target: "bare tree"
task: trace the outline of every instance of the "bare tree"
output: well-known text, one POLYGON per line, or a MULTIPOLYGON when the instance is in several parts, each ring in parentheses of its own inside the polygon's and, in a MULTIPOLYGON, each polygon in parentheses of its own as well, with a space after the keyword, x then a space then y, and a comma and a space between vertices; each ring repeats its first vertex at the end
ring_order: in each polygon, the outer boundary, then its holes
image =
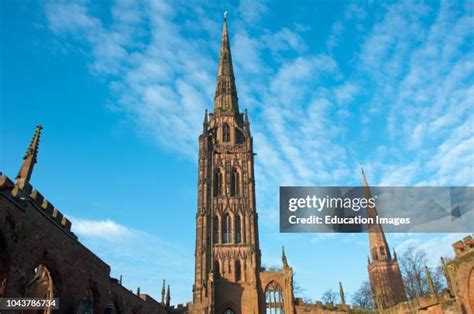
POLYGON ((435 269, 431 271, 431 274, 434 288, 437 294, 440 294, 443 290, 443 289, 447 288, 447 284, 445 276, 443 271, 443 267, 441 263, 437 265, 435 269))
POLYGON ((329 289, 323 293, 322 297, 322 301, 325 303, 336 303, 336 298, 337 300, 338 295, 334 290, 330 289, 329 289))
POLYGON ((364 281, 359 289, 355 291, 353 295, 352 296, 352 303, 354 307, 356 307, 366 309, 374 309, 374 306, 372 298, 372 294, 370 285, 368 281, 364 281))
POLYGON ((428 289, 424 279, 424 271, 423 269, 427 261, 425 252, 414 247, 414 245, 409 245, 405 252, 403 254, 399 261, 406 292, 409 299, 414 299, 419 297, 425 295, 428 289))
MULTIPOLYGON (((401 269, 402 277, 407 295, 410 300, 423 296, 428 295, 431 293, 427 283, 427 279, 424 270, 425 265, 427 265, 427 260, 426 253, 421 249, 417 249, 414 245, 410 245, 399 260, 399 264, 401 269)), ((441 265, 439 265, 435 268, 429 268, 433 283, 434 289, 436 293, 440 293, 442 289, 446 288, 446 283, 443 274, 441 265)))

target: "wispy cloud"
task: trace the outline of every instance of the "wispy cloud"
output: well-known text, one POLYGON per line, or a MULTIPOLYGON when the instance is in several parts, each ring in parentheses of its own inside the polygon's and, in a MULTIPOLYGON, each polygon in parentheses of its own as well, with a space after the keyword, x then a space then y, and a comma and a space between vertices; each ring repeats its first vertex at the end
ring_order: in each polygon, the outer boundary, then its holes
POLYGON ((141 288, 142 293, 148 293, 156 299, 160 298, 162 280, 166 279, 172 288, 174 301, 181 302, 188 301, 189 290, 192 285, 193 271, 193 262, 187 255, 186 250, 164 235, 160 237, 155 235, 120 224, 110 219, 101 220, 85 219, 70 217, 72 224, 72 229, 79 237, 80 241, 111 266, 112 276, 117 278, 123 275, 123 285, 135 292, 137 286, 141 288))
POLYGON ((439 8, 427 7, 422 4, 406 1, 389 6, 383 20, 375 25, 362 45, 360 70, 365 72, 378 92, 373 94, 370 101, 364 109, 371 116, 366 121, 368 126, 380 116, 381 112, 386 112, 387 136, 380 139, 391 143, 391 152, 370 162, 374 163, 374 173, 382 184, 418 184, 435 185, 458 184, 473 184, 474 172, 472 157, 474 153, 472 142, 474 138, 473 121, 474 111, 470 104, 474 101, 472 89, 472 76, 474 72, 473 55, 472 49, 466 49, 469 41, 473 34, 474 19, 469 12, 469 6, 454 6, 448 1, 441 1, 439 8), (429 17, 434 21, 427 27, 425 23, 429 17), (405 168, 407 175, 402 178, 401 174, 405 168))
POLYGON ((117 223, 109 219, 105 220, 90 220, 71 217, 70 219, 74 221, 74 223, 72 231, 76 233, 81 237, 92 239, 104 240, 113 241, 121 241, 127 239, 134 234, 128 228, 117 223))

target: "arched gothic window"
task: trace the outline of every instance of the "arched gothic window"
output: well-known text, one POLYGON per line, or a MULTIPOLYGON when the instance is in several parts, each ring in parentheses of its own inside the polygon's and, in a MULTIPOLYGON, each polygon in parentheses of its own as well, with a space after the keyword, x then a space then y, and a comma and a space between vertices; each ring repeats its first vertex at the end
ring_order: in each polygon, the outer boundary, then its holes
POLYGON ((230 142, 230 128, 228 124, 226 123, 224 123, 222 129, 222 133, 223 142, 230 142))
POLYGON ((221 171, 218 169, 216 169, 214 173, 214 196, 218 196, 222 194, 222 189, 223 177, 221 171))
POLYGON ((266 314, 284 314, 283 291, 281 287, 278 283, 273 281, 266 286, 265 292, 265 298, 266 314))
POLYGON ((241 131, 236 128, 234 129, 235 137, 235 143, 238 144, 242 144, 244 141, 244 137, 241 131))
POLYGON ((231 217, 228 213, 224 216, 224 220, 222 222, 222 230, 223 242, 224 244, 229 243, 231 243, 231 227, 232 229, 231 222, 231 217))
POLYGON ((231 195, 234 196, 239 196, 240 194, 240 176, 238 170, 235 168, 233 168, 231 178, 231 195))
POLYGON ((84 298, 81 300, 79 302, 77 313, 82 313, 93 314, 94 312, 94 292, 92 289, 88 289, 84 298))
POLYGON ((224 312, 224 314, 235 314, 235 311, 230 308, 227 308, 224 312))
POLYGON ((242 239, 241 238, 242 231, 241 230, 242 226, 241 219, 240 215, 237 215, 236 218, 235 225, 236 239, 236 243, 241 243, 242 239))

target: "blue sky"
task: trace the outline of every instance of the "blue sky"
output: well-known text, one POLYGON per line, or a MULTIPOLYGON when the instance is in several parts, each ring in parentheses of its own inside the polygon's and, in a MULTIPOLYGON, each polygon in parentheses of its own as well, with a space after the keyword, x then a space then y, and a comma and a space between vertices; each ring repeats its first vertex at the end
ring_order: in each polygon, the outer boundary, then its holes
MULTIPOLYGON (((197 173, 197 141, 205 108, 211 111, 223 13, 227 10, 240 107, 249 110, 256 154, 257 205, 264 266, 280 266, 280 245, 285 245, 289 262, 305 297, 319 299, 324 291, 342 282, 350 295, 366 277, 367 235, 278 234, 278 186, 283 185, 360 185, 359 163, 363 163, 371 185, 472 185, 474 181, 474 97, 473 2, 467 1, 352 1, 307 1, 294 6, 287 2, 131 1, 3 1, 0 5, 1 66, 0 169, 13 178, 37 123, 44 125, 38 163, 32 180, 35 187, 72 220, 79 239, 112 266, 112 276, 123 275, 125 286, 159 297, 162 277, 170 281, 173 303, 191 301, 197 173)), ((462 236, 455 234, 389 235, 389 244, 401 252, 410 242, 426 249, 432 262, 451 252, 450 244, 462 236)))

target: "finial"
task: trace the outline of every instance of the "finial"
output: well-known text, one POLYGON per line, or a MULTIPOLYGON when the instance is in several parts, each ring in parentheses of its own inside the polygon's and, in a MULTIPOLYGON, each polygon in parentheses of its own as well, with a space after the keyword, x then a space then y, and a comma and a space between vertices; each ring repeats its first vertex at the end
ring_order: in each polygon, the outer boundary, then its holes
POLYGON ((122 275, 120 275, 119 282, 122 286, 122 275))
POLYGON ((288 266, 288 264, 284 248, 284 246, 282 246, 282 262, 284 267, 287 268, 288 266))
POLYGON ((171 300, 170 293, 170 286, 168 283, 167 289, 166 304, 167 308, 168 307, 170 306, 170 298, 171 300))
POLYGON ((203 133, 207 131, 208 127, 208 112, 206 108, 205 110, 205 114, 203 122, 203 133))
POLYGON ((430 271, 427 265, 425 265, 424 268, 425 275, 428 287, 430 291, 431 296, 437 298, 437 293, 434 287, 434 286, 430 271))
POLYGON ((224 15, 224 20, 228 19, 227 18, 227 13, 229 12, 225 11, 224 10, 223 17, 224 15))
POLYGON ((34 165, 37 161, 37 155, 39 147, 40 136, 41 134, 42 126, 41 124, 37 126, 34 135, 23 158, 24 161, 16 178, 16 183, 22 190, 29 182, 33 171, 34 165))
POLYGON ((161 291, 162 295, 162 298, 161 302, 164 307, 165 304, 165 296, 166 292, 165 285, 165 279, 163 279, 162 292, 161 291))
POLYGON ((341 302, 344 306, 346 304, 345 301, 345 296, 342 284, 343 283, 339 282, 339 285, 340 295, 341 302))
POLYGON ((137 296, 140 296, 140 287, 137 288, 137 294, 136 292, 137 296))

